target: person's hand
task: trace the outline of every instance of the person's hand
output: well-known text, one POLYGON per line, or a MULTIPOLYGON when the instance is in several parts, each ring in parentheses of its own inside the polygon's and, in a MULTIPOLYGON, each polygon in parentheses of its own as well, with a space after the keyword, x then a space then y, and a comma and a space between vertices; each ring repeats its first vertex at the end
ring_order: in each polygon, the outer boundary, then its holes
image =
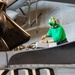
POLYGON ((46 43, 46 41, 45 40, 41 40, 40 43, 46 43))
POLYGON ((42 36, 41 40, 43 40, 47 37, 46 36, 47 35, 42 36))

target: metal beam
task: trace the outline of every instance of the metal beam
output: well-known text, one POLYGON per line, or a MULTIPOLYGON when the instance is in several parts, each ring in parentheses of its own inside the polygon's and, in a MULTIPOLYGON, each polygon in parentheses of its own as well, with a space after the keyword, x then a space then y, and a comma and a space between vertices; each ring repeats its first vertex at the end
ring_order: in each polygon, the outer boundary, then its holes
POLYGON ((53 1, 58 2, 69 3, 75 4, 75 0, 38 0, 41 1, 53 1))

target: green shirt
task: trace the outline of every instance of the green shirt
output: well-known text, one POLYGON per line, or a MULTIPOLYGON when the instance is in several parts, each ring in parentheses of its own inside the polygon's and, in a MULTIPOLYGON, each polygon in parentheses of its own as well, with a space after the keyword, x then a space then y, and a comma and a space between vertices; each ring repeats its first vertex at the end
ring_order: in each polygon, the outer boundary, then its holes
POLYGON ((62 26, 59 24, 58 25, 56 28, 50 28, 47 33, 48 36, 53 38, 54 42, 58 42, 56 43, 63 41, 65 38, 66 40, 66 35, 64 30, 62 26))

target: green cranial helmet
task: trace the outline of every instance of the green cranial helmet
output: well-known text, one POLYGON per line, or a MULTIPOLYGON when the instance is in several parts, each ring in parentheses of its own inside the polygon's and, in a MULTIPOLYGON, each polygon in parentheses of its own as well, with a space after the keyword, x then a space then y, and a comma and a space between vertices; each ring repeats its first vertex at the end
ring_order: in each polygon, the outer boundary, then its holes
POLYGON ((52 26, 56 26, 56 18, 55 17, 51 17, 48 22, 48 24, 52 26))

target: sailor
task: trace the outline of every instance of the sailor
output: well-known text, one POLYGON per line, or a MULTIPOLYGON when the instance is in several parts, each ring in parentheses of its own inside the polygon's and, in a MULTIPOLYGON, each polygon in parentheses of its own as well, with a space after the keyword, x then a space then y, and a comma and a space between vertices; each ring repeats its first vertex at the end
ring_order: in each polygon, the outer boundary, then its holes
POLYGON ((68 42, 67 40, 65 31, 63 27, 58 23, 56 18, 55 17, 51 17, 49 20, 48 24, 51 26, 48 31, 47 34, 43 35, 40 42, 45 43, 51 43, 56 42, 57 44, 57 45, 68 42), (45 38, 48 37, 52 37, 52 39, 51 40, 47 40, 46 42, 45 38))

